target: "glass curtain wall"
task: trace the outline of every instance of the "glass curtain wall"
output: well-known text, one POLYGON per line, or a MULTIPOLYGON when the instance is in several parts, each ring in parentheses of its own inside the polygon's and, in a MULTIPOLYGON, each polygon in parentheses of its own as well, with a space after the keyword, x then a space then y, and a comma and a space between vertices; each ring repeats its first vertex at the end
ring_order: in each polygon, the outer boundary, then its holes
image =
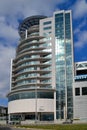
POLYGON ((57 91, 56 98, 56 105, 57 115, 57 119, 61 119, 64 118, 64 111, 63 111, 65 103, 65 50, 64 35, 64 17, 63 15, 65 14, 61 13, 59 14, 55 14, 55 29, 56 45, 55 47, 56 51, 55 49, 56 57, 56 87, 57 91))
POLYGON ((67 93, 67 118, 72 118, 73 116, 73 101, 72 88, 73 76, 72 69, 73 71, 72 57, 72 46, 71 31, 71 26, 72 26, 70 21, 71 17, 70 19, 70 13, 66 13, 65 16, 65 44, 66 48, 65 46, 66 50, 66 79, 67 93))
POLYGON ((71 108, 73 107, 72 100, 72 83, 73 79, 72 70, 72 47, 71 36, 70 13, 69 13, 61 12, 63 13, 55 14, 55 45, 56 67, 56 91, 57 89, 56 96, 56 111, 57 119, 72 118, 73 109, 71 108))

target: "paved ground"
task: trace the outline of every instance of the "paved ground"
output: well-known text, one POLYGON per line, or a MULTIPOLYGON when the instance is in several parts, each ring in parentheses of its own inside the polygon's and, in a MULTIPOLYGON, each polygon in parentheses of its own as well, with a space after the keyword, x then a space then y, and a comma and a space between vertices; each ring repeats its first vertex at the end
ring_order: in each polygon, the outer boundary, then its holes
POLYGON ((8 127, 4 127, 0 126, 0 130, 10 130, 12 129, 8 127))
POLYGON ((0 130, 37 130, 39 129, 28 128, 30 129, 22 128, 16 128, 8 126, 7 127, 5 126, 0 126, 0 130))
POLYGON ((16 128, 10 127, 0 126, 0 130, 25 130, 27 129, 16 128))

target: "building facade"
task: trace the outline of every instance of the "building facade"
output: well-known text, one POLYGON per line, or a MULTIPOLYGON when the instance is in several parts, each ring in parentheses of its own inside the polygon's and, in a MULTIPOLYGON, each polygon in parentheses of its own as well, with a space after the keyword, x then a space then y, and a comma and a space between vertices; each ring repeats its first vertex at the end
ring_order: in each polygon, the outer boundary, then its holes
POLYGON ((87 61, 83 61, 85 62, 76 62, 75 65, 75 76, 74 81, 75 79, 73 87, 74 91, 72 92, 74 92, 73 97, 74 105, 73 109, 74 107, 74 119, 83 120, 83 121, 86 120, 87 122, 87 61))
POLYGON ((7 120, 8 114, 8 108, 4 106, 0 106, 0 120, 7 120))
POLYGON ((71 11, 66 11, 62 10, 64 11, 58 11, 54 12, 53 17, 39 16, 32 16, 25 19, 19 26, 19 32, 20 38, 19 43, 16 50, 16 55, 15 59, 12 60, 11 65, 11 82, 10 91, 8 95, 9 102, 8 105, 8 112, 10 119, 18 117, 19 118, 28 119, 49 120, 64 119, 73 117, 73 81, 74 77, 73 70, 73 48, 72 27, 72 20, 71 11))

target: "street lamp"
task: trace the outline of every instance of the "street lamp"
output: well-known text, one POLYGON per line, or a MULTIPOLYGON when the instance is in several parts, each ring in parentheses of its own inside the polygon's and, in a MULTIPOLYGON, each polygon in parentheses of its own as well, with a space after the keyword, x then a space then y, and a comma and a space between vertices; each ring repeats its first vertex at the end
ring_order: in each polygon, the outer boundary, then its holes
POLYGON ((35 92, 35 123, 37 123, 37 83, 36 81, 35 92))
POLYGON ((40 114, 40 122, 42 119, 42 114, 44 110, 44 106, 40 106, 39 110, 40 114))
POLYGON ((64 116, 65 122, 67 119, 67 114, 66 109, 66 105, 64 105, 64 116))

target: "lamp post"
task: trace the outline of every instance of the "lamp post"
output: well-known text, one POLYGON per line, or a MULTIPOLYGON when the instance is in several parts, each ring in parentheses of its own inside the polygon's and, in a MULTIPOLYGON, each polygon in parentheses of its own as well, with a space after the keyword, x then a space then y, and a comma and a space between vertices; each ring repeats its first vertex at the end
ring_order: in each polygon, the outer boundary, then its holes
POLYGON ((44 110, 44 106, 40 106, 39 110, 40 114, 40 122, 42 119, 42 114, 44 110))
POLYGON ((35 93, 35 123, 37 123, 37 83, 36 81, 35 93))
POLYGON ((67 114, 66 109, 66 105, 64 105, 64 116, 65 122, 67 119, 67 114))

